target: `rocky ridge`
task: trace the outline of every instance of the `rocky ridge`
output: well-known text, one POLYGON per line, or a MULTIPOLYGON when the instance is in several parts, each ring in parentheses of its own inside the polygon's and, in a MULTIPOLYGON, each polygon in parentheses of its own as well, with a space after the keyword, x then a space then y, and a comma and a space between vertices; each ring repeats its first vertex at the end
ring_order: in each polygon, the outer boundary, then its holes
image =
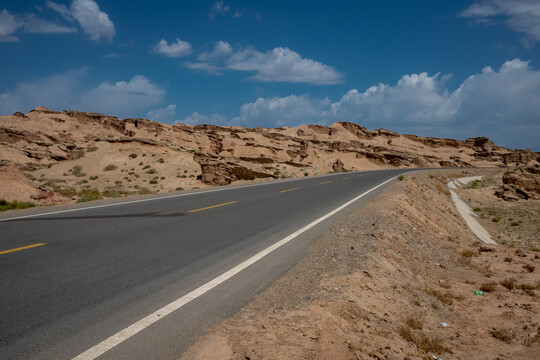
MULTIPOLYGON (((98 190, 100 198, 104 191, 121 196, 130 193, 147 193, 216 185, 224 185, 239 181, 270 177, 275 178, 312 175, 330 172, 401 167, 428 167, 499 166, 521 164, 536 165, 540 159, 540 153, 521 150, 512 150, 497 146, 486 137, 471 138, 464 141, 404 135, 383 129, 371 130, 350 122, 338 122, 329 126, 307 125, 291 128, 248 128, 233 126, 165 124, 146 119, 136 118, 121 119, 103 114, 77 111, 54 111, 41 106, 25 114, 17 112, 11 116, 0 116, 0 159, 23 170, 29 179, 42 191, 54 191, 74 200, 81 200, 89 190, 98 190), (151 169, 140 173, 148 165, 151 169)), ((0 197, 8 196, 4 190, 0 197)))

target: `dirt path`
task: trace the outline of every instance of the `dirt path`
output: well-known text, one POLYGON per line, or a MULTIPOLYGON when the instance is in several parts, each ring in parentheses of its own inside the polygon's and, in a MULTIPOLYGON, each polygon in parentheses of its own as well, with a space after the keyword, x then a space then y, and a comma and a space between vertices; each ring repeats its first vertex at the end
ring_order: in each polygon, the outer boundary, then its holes
MULTIPOLYGON (((495 181, 500 171, 469 171, 465 176, 462 172, 435 171, 418 173, 396 183, 363 209, 334 224, 333 228, 311 246, 309 253, 299 264, 236 315, 213 329, 184 355, 183 359, 431 359, 435 356, 445 359, 534 359, 539 352, 540 303, 536 294, 540 285, 539 255, 540 242, 537 233, 517 244, 525 247, 493 246, 482 245, 468 228, 452 203, 445 185, 451 178, 481 174, 495 181)), ((480 189, 473 201, 492 201, 489 191, 480 189)), ((538 221, 540 214, 536 212, 522 218, 522 223, 538 221)), ((462 189, 460 195, 467 202, 474 189, 462 189)), ((535 209, 538 204, 529 203, 520 207, 535 209)))

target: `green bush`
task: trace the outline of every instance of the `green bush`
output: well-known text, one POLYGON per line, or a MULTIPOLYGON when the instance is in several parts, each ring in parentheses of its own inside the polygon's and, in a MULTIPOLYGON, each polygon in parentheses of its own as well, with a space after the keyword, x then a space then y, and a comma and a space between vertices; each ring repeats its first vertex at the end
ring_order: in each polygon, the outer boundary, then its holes
POLYGON ((107 165, 104 169, 104 171, 109 171, 116 170, 117 168, 117 166, 112 164, 107 165))
POLYGON ((161 159, 158 159, 158 162, 162 164, 164 163, 164 159, 163 158, 159 158, 161 159))
POLYGON ((148 174, 155 174, 157 171, 154 169, 149 169, 149 170, 145 172, 148 174))
POLYGON ((403 181, 404 179, 404 175, 399 175, 398 178, 399 181, 403 181))
POLYGON ((154 179, 153 179, 149 181, 150 182, 148 183, 153 185, 158 183, 158 181, 154 179))
POLYGON ((133 153, 129 155, 129 158, 133 159, 137 158, 138 155, 135 153, 133 153))
POLYGON ((0 199, 0 211, 5 211, 15 209, 23 209, 33 207, 35 206, 35 204, 31 202, 19 202, 16 200, 9 202, 3 199, 0 199))

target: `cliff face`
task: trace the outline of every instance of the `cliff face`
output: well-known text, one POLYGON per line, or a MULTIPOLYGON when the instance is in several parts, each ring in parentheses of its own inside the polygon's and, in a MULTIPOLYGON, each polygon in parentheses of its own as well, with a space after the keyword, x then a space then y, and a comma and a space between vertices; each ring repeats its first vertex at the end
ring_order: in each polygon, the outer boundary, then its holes
POLYGON ((264 128, 223 127, 212 125, 168 125, 145 119, 119 119, 113 116, 75 111, 54 111, 41 107, 24 114, 18 112, 11 116, 0 116, 0 160, 18 166, 42 190, 55 190, 73 199, 80 199, 85 189, 97 190, 101 194, 107 191, 117 194, 140 192, 144 188, 145 192, 168 191, 180 188, 191 188, 199 186, 228 184, 234 181, 270 177, 283 177, 311 175, 337 171, 416 167, 493 166, 524 164, 533 165, 539 162, 540 154, 521 150, 511 150, 496 146, 487 138, 473 138, 463 141, 451 139, 426 138, 413 135, 403 135, 384 129, 370 130, 353 123, 339 122, 330 126, 310 125, 272 129, 264 128))

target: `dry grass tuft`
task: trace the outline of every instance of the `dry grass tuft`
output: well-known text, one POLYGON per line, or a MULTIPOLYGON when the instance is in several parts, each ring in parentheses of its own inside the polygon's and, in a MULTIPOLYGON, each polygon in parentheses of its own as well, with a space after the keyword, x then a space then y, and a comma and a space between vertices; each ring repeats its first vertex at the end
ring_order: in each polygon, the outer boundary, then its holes
POLYGON ((402 327, 398 330, 403 339, 414 344, 420 350, 426 353, 431 352, 439 354, 449 351, 449 348, 444 347, 441 340, 437 339, 430 338, 423 333, 420 332, 415 334, 410 328, 402 327))
POLYGON ((512 278, 508 279, 506 279, 500 282, 499 284, 503 286, 509 290, 510 290, 514 289, 516 284, 516 280, 512 278))
POLYGON ((510 257, 505 257, 504 260, 505 262, 509 262, 509 263, 513 261, 514 260, 510 257))
POLYGON ((423 327, 424 319, 422 315, 418 313, 417 313, 409 315, 406 319, 404 323, 408 326, 413 329, 417 329, 421 330, 423 327))
POLYGON ((492 292, 495 290, 497 283, 493 282, 485 282, 480 285, 480 290, 484 292, 492 292))
POLYGON ((462 256, 467 258, 471 258, 474 254, 474 252, 470 250, 463 250, 461 253, 462 256))
POLYGON ((514 334, 508 330, 504 329, 493 329, 489 331, 489 334, 493 337, 501 341, 509 343, 510 342, 515 338, 515 334, 514 334))
POLYGON ((453 300, 463 300, 463 297, 460 295, 456 295, 451 292, 442 292, 431 288, 427 288, 423 291, 427 294, 438 299, 440 302, 446 305, 451 305, 453 302, 453 300))
POLYGON ((523 266, 524 269, 531 273, 534 272, 535 268, 536 267, 530 264, 527 264, 523 266))

